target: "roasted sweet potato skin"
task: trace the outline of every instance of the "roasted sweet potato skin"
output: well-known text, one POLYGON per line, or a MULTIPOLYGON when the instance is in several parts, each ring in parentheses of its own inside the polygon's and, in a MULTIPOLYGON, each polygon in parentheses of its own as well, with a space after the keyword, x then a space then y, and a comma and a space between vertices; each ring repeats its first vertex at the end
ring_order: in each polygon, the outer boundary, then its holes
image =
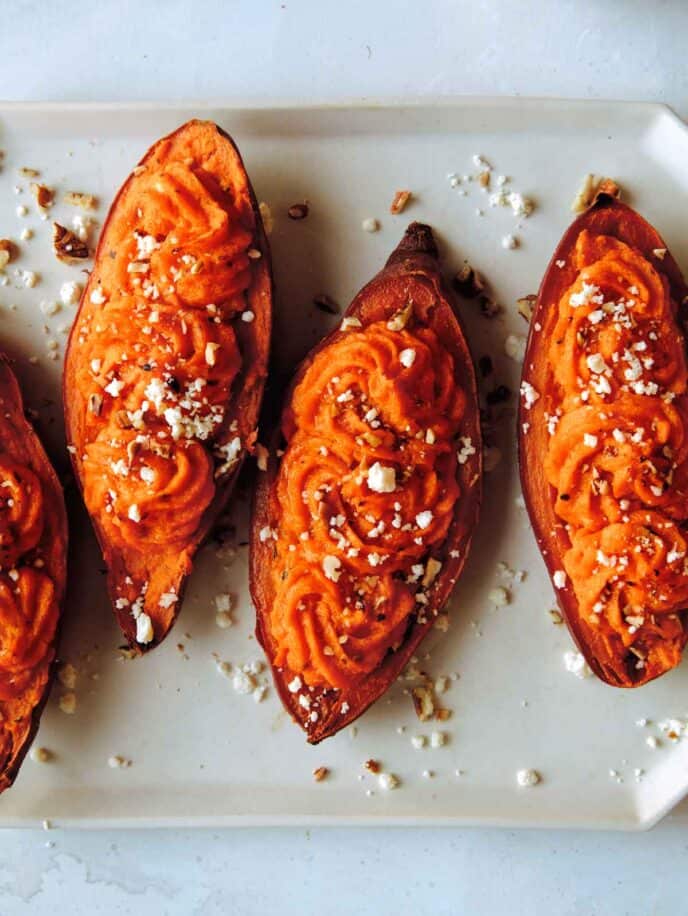
MULTIPOLYGON (((250 586, 257 614, 257 636, 270 662, 275 683, 286 709, 314 744, 336 733, 363 713, 397 677, 437 618, 464 566, 479 513, 482 473, 482 449, 475 377, 469 350, 441 278, 436 247, 430 227, 413 223, 381 272, 352 301, 339 328, 326 337, 301 364, 286 394, 281 426, 272 440, 267 471, 260 476, 254 496, 250 538, 250 586), (348 339, 357 350, 345 371, 368 373, 368 391, 378 391, 401 371, 399 350, 423 335, 442 344, 433 357, 438 364, 449 358, 450 370, 445 389, 430 395, 408 388, 408 399, 432 412, 435 399, 447 407, 438 411, 438 436, 423 433, 451 471, 427 509, 435 509, 438 524, 445 498, 442 532, 419 560, 415 575, 425 603, 415 605, 413 591, 405 618, 399 610, 409 599, 400 565, 392 599, 383 601, 381 619, 390 614, 395 643, 388 646, 389 632, 376 631, 377 615, 365 611, 351 631, 358 651, 340 659, 336 646, 349 638, 329 635, 318 661, 300 670, 290 662, 299 654, 294 639, 286 653, 280 613, 282 565, 291 554, 271 535, 294 520, 283 515, 284 495, 300 465, 299 455, 288 448, 315 450, 322 456, 322 470, 312 456, 306 458, 314 475, 322 474, 323 517, 334 500, 339 502, 339 517, 332 521, 357 545, 351 553, 340 553, 342 574, 368 564, 372 580, 378 568, 377 549, 384 555, 384 542, 360 513, 396 514, 390 525, 410 533, 415 524, 402 524, 412 486, 402 455, 395 450, 404 437, 388 440, 387 420, 360 433, 372 450, 367 459, 368 484, 352 479, 361 492, 344 493, 346 468, 342 468, 341 490, 335 461, 347 453, 322 417, 302 440, 297 415, 310 395, 318 403, 321 390, 315 385, 309 395, 311 375, 321 366, 331 375, 340 345, 348 339), (376 457, 382 465, 397 463, 397 480, 405 483, 394 492, 372 492, 370 469, 376 457), (374 336, 376 342, 378 366, 368 365, 374 336), (291 461, 287 477, 280 475, 281 461, 291 461), (394 346, 390 336, 396 334, 409 335, 394 346), (377 655, 369 649, 372 638, 379 639, 377 655), (287 448, 284 460, 278 453, 287 448)), ((337 588, 338 574, 331 570, 320 577, 328 562, 317 553, 306 562, 303 573, 314 572, 327 589, 337 588)), ((320 607, 310 618, 320 622, 323 633, 340 624, 328 616, 322 595, 320 607)), ((332 400, 344 404, 352 396, 345 390, 332 400)), ((359 584, 369 578, 352 572, 352 581, 359 584)), ((335 375, 331 382, 341 387, 349 384, 335 375)), ((399 557, 409 548, 405 544, 398 546, 399 557)))
POLYGON ((64 410, 72 462, 108 569, 108 586, 118 623, 132 648, 141 653, 161 643, 175 620, 195 552, 225 507, 245 455, 252 450, 267 368, 271 325, 272 285, 269 248, 253 189, 236 146, 228 135, 212 122, 191 121, 153 145, 120 189, 107 217, 69 341, 64 374, 64 410))
MULTIPOLYGON (((688 634, 688 614, 681 605, 651 614, 650 598, 639 610, 631 601, 631 575, 622 575, 628 558, 607 555, 603 549, 616 530, 640 524, 645 535, 669 526, 667 512, 674 517, 679 538, 687 507, 682 466, 670 471, 666 483, 647 489, 646 499, 631 491, 644 467, 654 473, 653 456, 665 465, 670 452, 663 454, 657 426, 647 437, 637 416, 656 408, 662 412, 661 429, 681 427, 688 416, 685 394, 685 303, 688 290, 679 268, 657 231, 629 206, 602 194, 590 209, 575 220, 564 235, 544 275, 533 314, 523 370, 519 416, 519 455, 521 482, 534 533, 555 588, 556 597, 572 636, 594 673, 610 686, 639 687, 678 665, 688 634), (658 326, 649 336, 660 343, 656 349, 674 349, 678 356, 678 372, 662 397, 660 356, 653 370, 654 343, 649 361, 640 364, 634 356, 645 356, 647 328, 637 310, 649 295, 645 285, 627 291, 627 308, 608 318, 614 306, 594 300, 592 317, 575 336, 584 356, 590 340, 605 349, 605 364, 588 361, 594 397, 558 417, 556 407, 562 403, 561 357, 550 350, 564 343, 566 316, 561 317, 560 304, 584 275, 576 264, 589 248, 591 259, 606 251, 656 287, 658 326), (558 436, 564 437, 578 415, 586 423, 596 410, 596 425, 574 446, 561 447, 572 477, 587 481, 587 473, 593 474, 589 499, 594 511, 607 513, 599 531, 584 531, 586 512, 579 510, 576 493, 560 492, 552 483, 552 467, 557 458, 558 436), (564 570, 566 554, 572 549, 572 541, 597 547, 596 566, 588 573, 588 589, 608 564, 621 563, 591 614, 582 614, 584 583, 574 583, 564 570), (599 344, 602 334, 627 333, 629 342, 616 357, 610 342, 599 344), (639 451, 640 472, 623 457, 630 440, 639 451), (613 598, 622 616, 609 625, 606 617, 613 598), (661 384, 652 400, 645 395, 655 394, 654 370, 661 384), (647 617, 652 622, 653 636, 646 635, 647 617), (601 391, 599 403, 594 394, 596 385, 601 391)), ((644 574, 638 574, 632 588, 652 596, 657 572, 650 574, 651 557, 644 574)), ((581 288, 580 299, 599 294, 598 290, 581 288)), ((609 267, 611 285, 624 279, 609 267)), ((636 555, 643 556, 643 544, 634 547, 636 555)))
POLYGON ((67 522, 61 485, 36 434, 25 418, 19 386, 6 358, 1 356, 0 364, 0 792, 12 785, 38 726, 41 712, 49 692, 54 665, 59 622, 66 584, 67 522))

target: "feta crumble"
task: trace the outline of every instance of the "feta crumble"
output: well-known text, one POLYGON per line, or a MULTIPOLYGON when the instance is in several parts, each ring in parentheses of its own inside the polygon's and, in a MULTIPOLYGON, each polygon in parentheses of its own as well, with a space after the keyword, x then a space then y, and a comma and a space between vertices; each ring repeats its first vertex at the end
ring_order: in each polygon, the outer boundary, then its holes
POLYGON ((533 787, 541 782, 541 777, 537 770, 531 769, 522 769, 517 772, 516 776, 517 784, 521 787, 533 787))
POLYGON ((335 583, 339 580, 341 573, 341 561, 335 556, 331 555, 327 555, 323 558, 322 565, 323 571, 326 577, 335 583))
POLYGON ((382 493, 390 493, 395 491, 396 485, 396 473, 394 468, 381 465, 378 461, 369 468, 367 480, 368 486, 373 492, 382 493))
POLYGON ((426 510, 417 514, 415 519, 417 524, 419 528, 424 530, 428 528, 432 522, 434 517, 432 511, 426 510))
POLYGON ((564 653, 564 665, 567 671, 573 674, 580 679, 584 679, 590 677, 592 673, 583 655, 579 652, 571 650, 564 653))
POLYGON ((562 570, 557 570, 553 575, 553 582, 556 589, 563 589, 566 585, 567 580, 566 573, 562 570))

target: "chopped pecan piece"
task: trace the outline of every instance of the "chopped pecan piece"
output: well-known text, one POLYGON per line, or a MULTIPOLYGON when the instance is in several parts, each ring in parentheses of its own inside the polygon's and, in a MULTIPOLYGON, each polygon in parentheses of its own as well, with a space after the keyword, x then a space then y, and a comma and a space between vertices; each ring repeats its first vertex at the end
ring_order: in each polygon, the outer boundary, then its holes
POLYGON ((16 254, 15 247, 11 240, 7 239, 0 239, 0 271, 2 271, 13 258, 16 254))
POLYGON ((398 190, 395 194, 390 207, 390 214, 397 215, 403 212, 411 197, 411 192, 407 190, 398 190))
POLYGON ((43 184, 35 183, 31 183, 30 188, 31 192, 33 195, 39 208, 45 209, 51 206, 54 201, 54 191, 43 184))
POLYGON ((454 276, 453 282, 453 286, 456 292, 467 298, 475 298, 484 290, 485 286, 484 282, 480 274, 472 268, 470 264, 465 263, 454 276))
POLYGON ((309 210, 307 202, 295 204, 288 208, 288 217, 293 220, 303 220, 308 216, 309 210))
POLYGON ((90 255, 88 245, 84 242, 74 233, 55 221, 53 224, 53 245, 55 254, 58 259, 65 262, 87 259, 90 255))
POLYGON ((571 206, 571 210, 575 213, 579 214, 584 212, 590 207, 595 204, 600 196, 604 195, 613 198, 620 198, 621 189, 618 184, 612 179, 604 177, 598 178, 594 175, 589 173, 585 176, 581 185, 571 206))
POLYGON ((70 191, 65 194, 63 199, 66 204, 78 207, 84 210, 95 210, 97 207, 97 199, 94 195, 86 194, 79 192, 70 191))
POLYGON ((537 299, 536 294, 529 294, 523 297, 522 297, 517 300, 517 309, 519 314, 529 323, 532 317, 534 305, 537 299))

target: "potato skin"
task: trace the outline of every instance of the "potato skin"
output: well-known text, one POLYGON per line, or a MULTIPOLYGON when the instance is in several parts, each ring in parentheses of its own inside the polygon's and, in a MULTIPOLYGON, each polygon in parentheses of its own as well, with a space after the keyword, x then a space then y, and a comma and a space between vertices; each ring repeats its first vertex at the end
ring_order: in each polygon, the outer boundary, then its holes
POLYGON ((245 212, 252 214, 253 246, 261 255, 252 261, 252 280, 247 292, 248 306, 256 316, 251 323, 237 322, 242 356, 242 370, 232 389, 231 402, 243 446, 240 459, 229 472, 217 479, 213 498, 205 510, 196 529, 183 546, 168 556, 161 553, 150 557, 150 565, 166 584, 167 590, 177 592, 177 600, 168 610, 160 609, 157 618, 153 620, 155 635, 152 641, 143 645, 137 642, 135 622, 128 610, 115 608, 116 595, 124 577, 130 576, 137 585, 148 578, 149 569, 128 550, 112 543, 94 515, 90 516, 108 570, 107 581, 115 615, 130 646, 138 653, 148 652, 163 640, 171 628, 181 607, 184 589, 195 552, 208 535, 226 507, 247 452, 252 451, 267 372, 271 335, 273 286, 270 251, 257 200, 239 152, 232 138, 213 122, 192 120, 156 142, 143 157, 115 196, 102 230, 95 256, 95 268, 83 292, 68 345, 63 382, 63 401, 73 469, 83 497, 84 475, 79 457, 84 443, 84 404, 76 381, 78 357, 75 339, 81 314, 88 306, 100 263, 110 255, 110 230, 115 231, 126 196, 135 193, 138 176, 149 162, 164 163, 189 147, 208 164, 208 170, 223 188, 230 188, 245 212))
MULTIPOLYGON (((596 234, 611 236, 638 250, 649 259, 655 250, 666 250, 661 260, 653 259, 654 266, 667 278, 673 301, 678 304, 678 322, 685 336, 687 287, 680 269, 657 231, 633 209, 611 196, 601 193, 590 208, 573 221, 558 245, 543 277, 533 314, 523 367, 522 380, 532 385, 537 392, 547 391, 547 329, 551 303, 558 303, 575 278, 576 272, 570 265, 569 259, 581 231, 588 230, 596 234), (535 330, 538 325, 542 330, 541 334, 535 330)), ((518 429, 520 478, 525 501, 537 542, 552 581, 556 570, 561 569, 561 559, 568 546, 568 539, 562 520, 554 513, 553 490, 545 477, 543 457, 547 446, 546 424, 542 415, 543 397, 527 410, 519 399, 518 429), (529 427, 524 434, 524 424, 529 427)), ((564 588, 554 587, 556 598, 573 640, 598 678, 614 687, 639 687, 666 671, 649 672, 629 665, 622 671, 616 658, 604 658, 590 645, 580 621, 577 601, 568 577, 564 588)), ((688 611, 681 614, 688 639, 688 611)))
MULTIPOLYGON (((270 544, 260 540, 260 529, 274 525, 274 510, 270 491, 279 467, 276 451, 282 441, 278 426, 271 444, 267 472, 261 474, 255 491, 250 533, 250 587, 257 614, 256 634, 271 664, 275 685, 285 707, 292 717, 307 733, 309 743, 316 744, 338 732, 357 718, 386 691, 399 675, 433 624, 434 613, 443 607, 463 569, 479 514, 482 488, 482 444, 475 373, 467 343, 439 269, 438 253, 430 227, 413 222, 380 273, 358 293, 345 313, 345 317, 358 318, 364 327, 373 322, 390 318, 392 313, 385 303, 385 291, 400 280, 408 285, 408 295, 433 296, 435 303, 431 324, 455 359, 456 382, 468 394, 464 428, 475 444, 475 452, 457 472, 461 488, 453 522, 439 554, 443 564, 441 572, 431 587, 427 618, 423 624, 411 618, 402 645, 386 655, 381 665, 362 681, 350 689, 321 691, 320 708, 324 712, 315 726, 307 727, 307 713, 287 686, 294 674, 272 665, 273 645, 269 624, 270 610, 274 596, 269 570, 272 559, 270 544)), ((298 368, 284 399, 285 408, 290 403, 294 390, 316 356, 329 345, 340 332, 337 328, 315 347, 298 368)))
POLYGON ((57 610, 57 620, 51 632, 45 656, 34 669, 32 678, 15 699, 0 702, 9 721, 7 727, 0 727, 0 792, 10 787, 16 778, 23 760, 39 727, 40 717, 48 697, 55 671, 60 618, 62 613, 66 588, 68 529, 62 486, 36 433, 25 417, 22 397, 17 380, 5 356, 0 354, 0 435, 3 452, 30 469, 40 482, 42 497, 42 533, 38 545, 43 561, 42 569, 51 579, 55 589, 54 600, 57 610))

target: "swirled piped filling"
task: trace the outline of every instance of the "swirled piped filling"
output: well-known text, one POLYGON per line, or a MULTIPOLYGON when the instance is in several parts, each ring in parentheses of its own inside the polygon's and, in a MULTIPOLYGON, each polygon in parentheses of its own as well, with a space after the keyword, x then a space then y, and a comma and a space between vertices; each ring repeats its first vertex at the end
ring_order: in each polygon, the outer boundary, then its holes
POLYGON ((47 513, 51 510, 44 500, 41 482, 31 469, 5 455, 0 455, 0 699, 3 730, 27 727, 25 720, 35 704, 22 696, 31 685, 37 697, 41 696, 53 655, 52 645, 59 614, 55 585, 46 570, 42 543, 47 513))
MULTIPOLYGON (((215 494, 217 478, 231 472, 246 445, 237 434, 237 422, 230 411, 233 386, 243 364, 236 329, 238 322, 251 323, 255 316, 248 306, 247 291, 251 282, 251 260, 261 256, 252 246, 253 230, 236 207, 229 190, 221 188, 214 176, 188 160, 142 166, 134 179, 136 191, 120 198, 113 232, 124 226, 116 248, 101 254, 89 296, 72 339, 78 349, 76 383, 87 400, 83 429, 82 461, 85 503, 110 542, 143 551, 157 546, 180 551, 196 531, 215 494)), ((125 580, 116 603, 119 610, 129 607, 137 622, 137 640, 145 644, 154 638, 150 617, 142 611, 145 603, 168 608, 178 599, 174 593, 157 594, 146 583, 136 595, 125 580)))
MULTIPOLYGON (((668 668, 677 663, 681 649, 682 623, 677 613, 688 604, 688 570, 686 524, 688 517, 688 409, 685 347, 666 279, 639 251, 614 238, 584 231, 578 237, 573 258, 578 277, 558 302, 558 319, 549 350, 549 365, 556 383, 545 407, 550 436, 545 461, 546 477, 556 492, 555 512, 565 525, 571 543, 554 583, 561 587, 568 577, 577 599, 581 616, 613 653, 619 644, 634 655, 637 670, 656 663, 668 668)), ((524 390, 525 401, 537 399, 539 392, 524 390)))
MULTIPOLYGON (((276 556, 272 571, 274 589, 270 625, 276 651, 273 663, 293 676, 288 689, 297 694, 301 686, 346 689, 379 667, 386 654, 400 646, 412 619, 425 622, 429 613, 428 591, 441 569, 436 550, 447 537, 458 498, 457 466, 475 452, 470 439, 460 437, 467 397, 456 385, 454 360, 431 327, 414 322, 409 307, 387 322, 380 320, 362 328, 359 321, 347 319, 332 343, 316 354, 297 386, 281 424, 286 446, 273 490, 278 504, 279 528, 260 531, 261 540, 273 539, 276 556)), ((312 696, 305 690, 299 694, 299 703, 310 708, 312 696)), ((318 711, 312 708, 309 720, 317 721, 318 711)))

